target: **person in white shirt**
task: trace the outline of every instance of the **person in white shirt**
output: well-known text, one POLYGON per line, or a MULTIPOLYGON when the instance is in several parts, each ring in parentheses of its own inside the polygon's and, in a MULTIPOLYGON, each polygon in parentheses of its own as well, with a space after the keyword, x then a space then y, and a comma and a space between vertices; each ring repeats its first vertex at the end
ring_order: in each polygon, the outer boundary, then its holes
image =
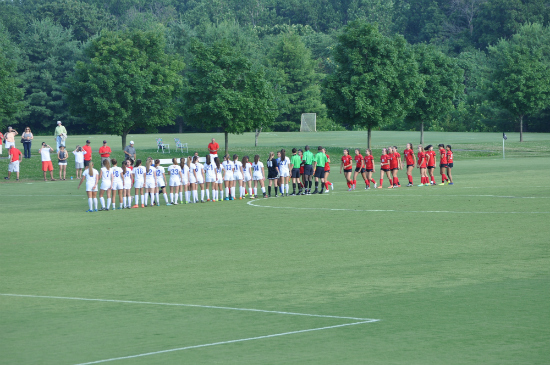
MULTIPOLYGON (((199 185, 201 189, 201 203, 205 202, 204 198, 205 196, 205 187, 204 183, 205 177, 204 167, 199 161, 199 156, 195 155, 193 158, 193 162, 195 166, 195 174, 197 181, 197 190, 199 185)), ((196 189, 193 193, 194 198, 195 202, 198 202, 198 194, 196 189)))
POLYGON ((41 147, 39 150, 40 155, 41 153, 42 169, 44 177, 44 181, 47 181, 46 176, 46 172, 49 171, 50 175, 51 181, 56 181, 53 177, 53 165, 52 165, 50 153, 55 151, 52 148, 44 142, 43 142, 41 147))
POLYGON ((102 208, 101 207, 100 211, 108 211, 111 204, 111 194, 112 178, 110 162, 107 160, 103 160, 103 167, 101 168, 99 178, 101 181, 99 196, 102 208), (105 201, 103 195, 106 190, 107 194, 107 206, 105 206, 105 201))
POLYGON ((234 176, 233 171, 234 173, 234 164, 229 155, 227 153, 224 157, 224 160, 222 164, 224 172, 225 193, 225 197, 224 200, 234 200, 234 196, 232 194, 230 197, 230 190, 233 185, 234 176))
POLYGON ((205 173, 206 197, 206 202, 210 201, 209 191, 212 184, 212 201, 214 201, 214 196, 215 186, 217 178, 216 173, 216 165, 212 159, 210 155, 206 155, 206 162, 204 166, 205 173))
POLYGON ((265 179, 264 171, 264 167, 263 162, 259 161, 260 157, 259 155, 255 155, 254 159, 254 163, 252 165, 252 169, 253 173, 252 177, 254 182, 254 196, 256 199, 257 195, 257 185, 259 180, 261 187, 264 199, 268 197, 265 191, 264 181, 265 179))
POLYGON ((253 197, 252 180, 252 166, 250 162, 249 161, 249 155, 245 155, 242 160, 243 181, 243 186, 245 186, 245 191, 246 189, 246 185, 248 185, 248 191, 251 198, 253 197))
POLYGON ((125 160, 122 165, 123 187, 123 200, 124 208, 130 209, 132 205, 131 191, 132 183, 132 159, 128 160, 125 160))
POLYGON ((82 147, 77 145, 75 151, 74 149, 73 153, 75 156, 75 158, 76 178, 78 179, 82 177, 82 171, 84 167, 84 156, 87 152, 82 149, 82 147))
POLYGON ((112 168, 111 169, 112 182, 111 186, 112 202, 112 209, 115 210, 116 208, 116 195, 118 191, 119 200, 120 206, 119 204, 119 209, 123 209, 123 191, 124 187, 123 176, 123 169, 117 166, 117 160, 113 158, 111 161, 112 168))
POLYGON ((213 185, 213 189, 216 189, 215 191, 213 190, 213 195, 214 201, 222 201, 223 199, 223 167, 221 163, 220 162, 219 157, 215 157, 214 160, 216 167, 215 172, 216 170, 216 180, 214 184, 213 185))
POLYGON ((154 198, 155 190, 157 186, 156 174, 156 170, 153 164, 152 158, 148 157, 146 162, 145 193, 145 207, 149 206, 148 205, 148 196, 151 195, 151 206, 155 205, 154 204, 154 198))
POLYGON ((146 171, 144 166, 141 165, 141 161, 139 158, 135 163, 135 167, 133 168, 132 173, 134 176, 135 200, 135 204, 132 208, 139 208, 139 199, 141 195, 141 207, 143 208, 146 206, 144 205, 145 199, 144 195, 145 173, 146 171))
POLYGON ((93 162, 90 161, 90 163, 84 172, 82 176, 79 184, 77 188, 78 190, 85 179, 86 181, 86 193, 87 191, 89 210, 85 211, 87 212, 98 211, 97 190, 98 181, 99 175, 97 170, 93 168, 93 162), (93 206, 96 206, 94 211, 93 206))
POLYGON ((289 168, 290 164, 290 160, 287 156, 286 158, 286 153, 285 149, 281 149, 280 154, 281 152, 281 155, 278 168, 279 168, 279 172, 281 179, 280 184, 281 190, 281 194, 287 193, 286 194, 287 197, 289 193, 289 182, 290 172, 289 168))
POLYGON ((196 194, 197 189, 197 180, 195 168, 196 168, 195 164, 193 162, 193 157, 189 156, 187 165, 189 169, 189 186, 187 191, 186 192, 186 203, 195 203, 195 195, 199 196, 196 194), (191 195, 192 193, 193 197, 191 199, 191 195))
POLYGON ((182 177, 181 186, 179 194, 180 198, 180 203, 189 203, 190 189, 190 170, 188 164, 188 158, 180 158, 180 166, 182 173, 182 177), (185 201, 183 196, 185 193, 185 201))
POLYGON ((181 168, 177 163, 177 158, 172 158, 172 165, 168 169, 169 174, 170 178, 169 177, 170 195, 170 203, 177 205, 178 203, 178 196, 182 182, 183 178, 181 168), (175 199, 173 198, 175 194, 175 199))
POLYGON ((244 195, 244 187, 243 176, 242 165, 241 161, 238 160, 238 155, 234 153, 233 158, 233 162, 234 168, 233 172, 234 178, 233 184, 231 188, 231 196, 234 197, 236 196, 236 187, 238 184, 239 188, 239 199, 242 199, 244 195))
POLYGON ((172 204, 168 202, 168 197, 166 191, 164 190, 166 186, 166 182, 165 169, 160 164, 160 160, 156 158, 155 163, 157 186, 155 192, 156 203, 159 207, 160 205, 159 192, 162 192, 167 206, 171 205, 172 204))

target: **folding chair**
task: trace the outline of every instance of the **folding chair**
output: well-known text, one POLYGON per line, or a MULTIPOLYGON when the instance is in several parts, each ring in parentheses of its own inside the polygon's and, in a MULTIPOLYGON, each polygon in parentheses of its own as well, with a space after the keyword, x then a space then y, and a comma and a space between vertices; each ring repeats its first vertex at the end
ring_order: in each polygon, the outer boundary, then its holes
POLYGON ((157 143, 157 151, 158 153, 161 148, 163 154, 165 153, 165 149, 168 149, 169 154, 170 152, 170 148, 169 144, 164 143, 162 142, 162 138, 158 138, 156 139, 157 143))

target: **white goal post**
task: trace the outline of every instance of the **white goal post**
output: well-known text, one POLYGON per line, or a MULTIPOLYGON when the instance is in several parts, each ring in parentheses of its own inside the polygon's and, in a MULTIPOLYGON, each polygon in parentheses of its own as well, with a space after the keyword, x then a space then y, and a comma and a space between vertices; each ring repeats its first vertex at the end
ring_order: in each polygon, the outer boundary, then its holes
POLYGON ((316 113, 302 113, 301 117, 301 121, 300 132, 315 132, 316 130, 316 113))

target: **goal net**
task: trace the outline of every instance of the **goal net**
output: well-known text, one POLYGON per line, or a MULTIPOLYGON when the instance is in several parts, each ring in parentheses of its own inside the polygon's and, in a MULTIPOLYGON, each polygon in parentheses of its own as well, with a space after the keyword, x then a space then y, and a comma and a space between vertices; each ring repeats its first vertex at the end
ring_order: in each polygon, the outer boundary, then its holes
POLYGON ((301 123, 300 132, 315 132, 316 130, 316 113, 303 113, 301 116, 301 123))

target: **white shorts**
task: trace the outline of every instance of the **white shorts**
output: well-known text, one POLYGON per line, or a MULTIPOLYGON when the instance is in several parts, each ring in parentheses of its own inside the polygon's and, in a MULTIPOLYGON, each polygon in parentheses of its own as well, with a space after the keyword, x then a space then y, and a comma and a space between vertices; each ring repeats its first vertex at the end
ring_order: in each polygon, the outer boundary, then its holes
POLYGON ((260 171, 260 173, 256 173, 256 171, 253 175, 253 180, 257 181, 258 180, 263 180, 263 176, 260 171))
POLYGON ((217 177, 216 183, 221 184, 223 184, 223 178, 221 174, 218 174, 217 177))
POLYGON ((207 183, 211 183, 216 181, 216 176, 212 176, 208 174, 205 177, 205 179, 207 183))
POLYGON ((202 176, 203 175, 199 175, 197 179, 197 183, 199 184, 203 184, 204 182, 204 180, 202 176))
POLYGON ((131 178, 125 178, 124 181, 124 186, 123 188, 128 190, 131 189, 132 185, 132 181, 131 178))
POLYGON ((135 180, 134 184, 134 188, 140 189, 144 187, 144 181, 142 180, 135 180))
POLYGON ((185 176, 181 182, 181 185, 184 186, 190 185, 189 184, 189 182, 187 178, 186 180, 185 176))
POLYGON ((96 192, 98 191, 97 186, 96 186, 95 190, 92 189, 95 183, 94 182, 88 183, 87 181, 86 186, 86 191, 88 192, 92 191, 96 192))
POLYGON ((195 175, 190 173, 189 176, 189 183, 194 184, 195 184, 197 180, 196 181, 195 175))
POLYGON ((154 189, 156 186, 155 181, 149 181, 151 180, 147 181, 146 180, 145 187, 147 189, 154 189))
POLYGON ((179 186, 181 185, 181 181, 178 176, 177 178, 171 178, 169 181, 169 186, 172 187, 179 186))
POLYGON ((223 178, 224 181, 232 181, 234 180, 234 176, 233 173, 225 173, 224 177, 223 178))
POLYGON ((115 180, 113 181, 112 190, 120 190, 124 189, 124 184, 122 180, 115 180))
POLYGON ((243 179, 242 175, 240 171, 236 171, 235 173, 234 171, 234 179, 232 180, 243 180, 243 179))
POLYGON ((10 151, 9 150, 11 146, 15 146, 15 143, 14 142, 10 142, 6 141, 5 144, 5 145, 6 150, 10 151))
POLYGON ((278 176, 283 177, 289 177, 290 175, 289 170, 285 170, 287 169, 283 170, 280 170, 280 175, 278 176))
POLYGON ((18 159, 17 161, 11 162, 9 163, 8 170, 10 172, 19 172, 19 168, 20 162, 18 159))
POLYGON ((165 187, 165 183, 163 178, 162 177, 158 177, 157 180, 157 186, 160 188, 165 187))
POLYGON ((111 189, 111 181, 109 180, 104 181, 102 180, 100 188, 100 190, 107 190, 111 189))
POLYGON ((244 176, 244 181, 247 182, 251 180, 252 180, 252 179, 250 175, 251 174, 245 173, 244 176))

